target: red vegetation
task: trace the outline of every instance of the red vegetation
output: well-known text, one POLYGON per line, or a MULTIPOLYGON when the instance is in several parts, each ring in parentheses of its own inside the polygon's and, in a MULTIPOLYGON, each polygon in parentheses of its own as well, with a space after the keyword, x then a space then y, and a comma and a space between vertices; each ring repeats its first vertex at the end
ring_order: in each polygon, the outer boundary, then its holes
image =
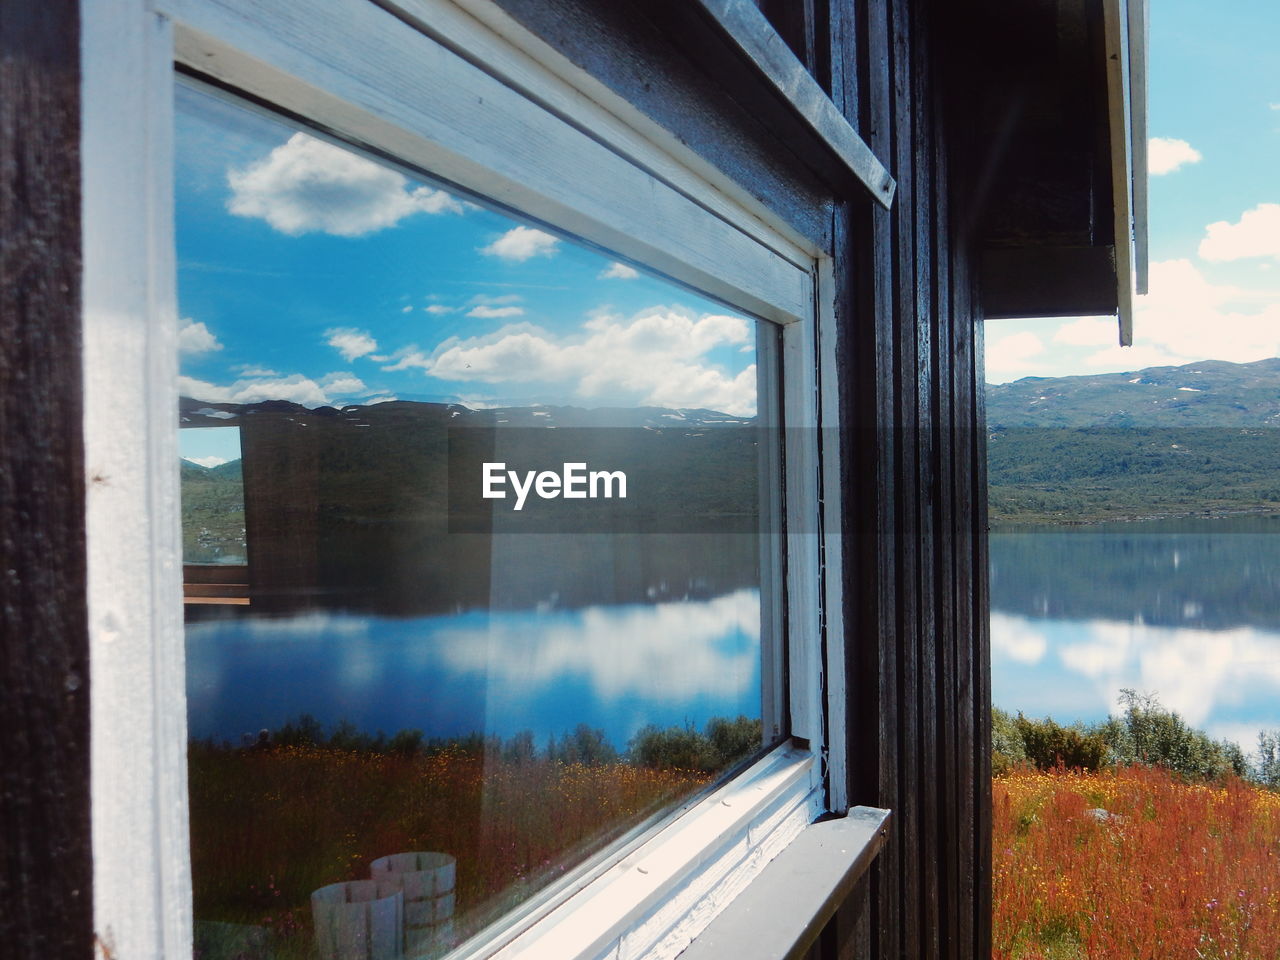
POLYGON ((1277 960, 1280 956, 1280 794, 1233 779, 1220 784, 1190 784, 1159 768, 1134 766, 1096 773, 1018 770, 993 780, 993 959, 998 960, 1104 960, 1277 960))

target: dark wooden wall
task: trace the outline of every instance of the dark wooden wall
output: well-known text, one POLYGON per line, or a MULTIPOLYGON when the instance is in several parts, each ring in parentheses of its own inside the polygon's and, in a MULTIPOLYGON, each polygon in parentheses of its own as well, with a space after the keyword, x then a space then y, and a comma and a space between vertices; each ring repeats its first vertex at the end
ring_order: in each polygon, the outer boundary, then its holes
POLYGON ((840 303, 846 443, 846 629, 849 637, 850 801, 893 809, 897 831, 853 899, 839 911, 813 953, 817 957, 985 958, 990 956, 990 786, 985 462, 981 326, 967 185, 983 162, 967 108, 968 64, 947 4, 933 0, 858 0, 829 7, 835 75, 831 95, 897 179, 897 195, 890 211, 854 202, 843 206, 836 256, 850 265, 840 303))
POLYGON ((6 1, 0 21, 0 545, 0 955, 13 960, 83 959, 92 955, 92 875, 89 831, 88 648, 85 594, 84 473, 81 441, 79 79, 78 5, 76 0, 6 1))

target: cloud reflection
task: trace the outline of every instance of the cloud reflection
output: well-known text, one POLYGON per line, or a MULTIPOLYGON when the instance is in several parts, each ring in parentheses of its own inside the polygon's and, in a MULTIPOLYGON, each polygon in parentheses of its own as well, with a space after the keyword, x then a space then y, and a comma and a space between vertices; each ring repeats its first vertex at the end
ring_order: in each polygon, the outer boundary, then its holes
MULTIPOLYGON (((1245 627, 1217 630, 1151 626, 1138 622, 1096 620, 1075 622, 1026 618, 1004 613, 991 614, 995 699, 998 705, 1018 699, 1020 691, 1000 689, 1002 672, 1014 672, 1016 664, 1041 664, 1046 686, 1058 693, 1071 686, 1070 673, 1086 679, 1088 693, 1097 695, 1114 711, 1119 691, 1126 687, 1156 694, 1164 706, 1181 714, 1190 724, 1214 729, 1276 727, 1280 722, 1280 634, 1245 627), (1257 716, 1256 722, 1246 723, 1241 716, 1257 716)), ((1034 703, 1016 705, 1035 714, 1034 703)), ((1081 707, 1092 696, 1079 697, 1081 707)))
POLYGON ((447 666, 460 673, 479 673, 488 676, 492 695, 515 699, 561 680, 584 679, 598 696, 609 701, 633 695, 655 702, 676 703, 700 696, 737 697, 753 684, 759 655, 760 607, 758 591, 745 589, 706 602, 587 608, 568 616, 511 619, 493 618, 487 626, 447 630, 441 656, 447 666))
POLYGON ((1019 617, 993 610, 991 614, 991 641, 994 652, 1001 653, 1007 657, 1020 663, 1035 664, 1041 661, 1048 648, 1048 641, 1043 632, 1032 627, 1032 622, 1019 617))

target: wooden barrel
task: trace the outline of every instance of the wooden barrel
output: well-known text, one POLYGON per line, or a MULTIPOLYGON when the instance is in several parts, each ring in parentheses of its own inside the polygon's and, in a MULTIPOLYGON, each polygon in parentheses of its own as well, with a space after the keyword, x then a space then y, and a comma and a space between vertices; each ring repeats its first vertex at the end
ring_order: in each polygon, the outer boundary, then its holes
POLYGON ((313 891, 311 901, 319 960, 398 960, 404 952, 404 897, 398 884, 375 880, 365 880, 332 884, 313 891))
POLYGON ((406 950, 411 957, 421 953, 452 936, 452 919, 455 903, 456 860, 452 855, 436 852, 411 852, 391 855, 372 860, 371 875, 377 881, 392 884, 403 892, 406 950))

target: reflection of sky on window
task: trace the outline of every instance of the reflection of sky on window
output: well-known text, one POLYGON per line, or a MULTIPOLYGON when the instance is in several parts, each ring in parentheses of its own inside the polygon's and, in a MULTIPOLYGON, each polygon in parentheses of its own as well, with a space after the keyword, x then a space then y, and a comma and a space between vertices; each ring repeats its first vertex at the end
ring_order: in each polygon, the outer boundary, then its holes
POLYGON ((238 427, 220 427, 216 428, 188 428, 179 430, 179 446, 181 458, 207 466, 219 465, 211 461, 229 462, 241 458, 240 441, 240 431, 238 427))
POLYGON ((366 730, 422 729, 429 736, 461 736, 478 730, 508 738, 523 729, 532 729, 539 745, 583 722, 602 729, 619 750, 645 724, 701 727, 712 717, 760 716, 759 592, 748 588, 709 600, 647 605, 598 606, 541 613, 533 611, 473 612, 426 618, 386 618, 315 612, 284 619, 240 618, 187 625, 188 696, 192 737, 237 739, 242 732, 275 727, 306 712, 330 727, 345 719, 366 730))
POLYGON ((184 394, 210 401, 247 402, 283 398, 311 406, 382 399, 460 400, 478 405, 543 401, 588 406, 704 407, 743 416, 755 413, 754 323, 667 282, 436 190, 260 115, 185 87, 178 88, 176 210, 181 300, 184 394))

